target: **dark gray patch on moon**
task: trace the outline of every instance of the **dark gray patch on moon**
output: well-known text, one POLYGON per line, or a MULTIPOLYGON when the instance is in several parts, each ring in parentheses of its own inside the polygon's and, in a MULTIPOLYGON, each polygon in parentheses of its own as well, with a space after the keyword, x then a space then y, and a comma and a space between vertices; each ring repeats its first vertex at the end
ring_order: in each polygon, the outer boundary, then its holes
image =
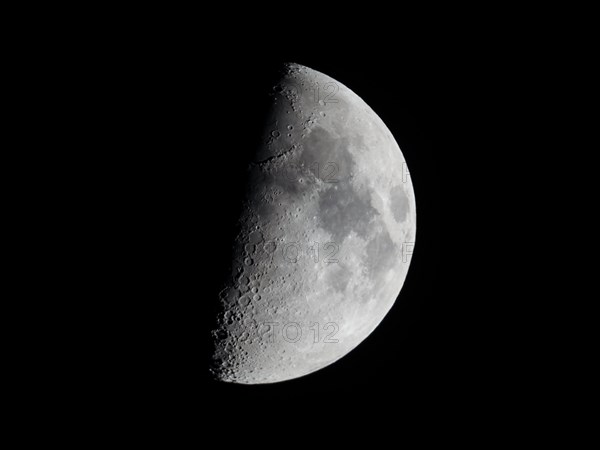
POLYGON ((299 181, 303 175, 297 164, 291 163, 287 165, 279 172, 269 180, 273 185, 281 188, 286 194, 295 195, 305 193, 311 191, 307 183, 299 181))
POLYGON ((331 233, 334 241, 339 244, 354 230, 358 236, 365 238, 369 235, 369 222, 380 213, 372 207, 369 200, 361 196, 351 187, 348 182, 332 184, 327 190, 323 191, 319 199, 319 219, 321 228, 331 233))
POLYGON ((367 195, 362 195, 352 187, 350 181, 355 162, 348 148, 349 142, 347 138, 337 138, 325 129, 317 127, 311 133, 304 144, 304 149, 300 157, 300 164, 311 171, 314 177, 320 180, 324 183, 325 188, 320 194, 318 202, 320 227, 332 234, 334 242, 340 244, 352 230, 362 237, 366 237, 368 233, 368 225, 379 212, 372 206, 367 195))
POLYGON ((409 202, 405 191, 402 186, 396 186, 391 189, 390 195, 392 212, 394 217, 397 222, 401 222, 405 221, 408 215, 409 209, 409 202))
POLYGON ((335 264, 331 272, 328 276, 326 282, 333 290, 343 293, 346 289, 352 275, 352 273, 342 264, 335 264))
POLYGON ((398 249, 392 240, 387 230, 383 230, 372 239, 369 242, 366 249, 367 254, 366 265, 371 275, 376 277, 384 275, 394 264, 397 258, 398 249))
POLYGON ((300 160, 301 165, 308 168, 316 178, 327 183, 334 183, 347 181, 356 163, 348 150, 349 142, 347 138, 336 138, 328 131, 320 127, 315 127, 307 138, 303 145, 304 149, 301 155, 300 160))

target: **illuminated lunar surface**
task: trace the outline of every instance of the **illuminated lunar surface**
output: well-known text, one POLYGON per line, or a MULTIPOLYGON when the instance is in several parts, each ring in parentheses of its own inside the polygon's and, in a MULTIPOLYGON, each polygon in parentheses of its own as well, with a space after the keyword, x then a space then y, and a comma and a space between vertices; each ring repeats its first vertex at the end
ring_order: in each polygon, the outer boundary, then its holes
POLYGON ((330 365, 361 343, 379 324, 395 302, 406 277, 415 241, 416 227, 415 196, 404 158, 390 131, 370 107, 347 87, 320 72, 295 64, 288 64, 279 83, 273 86, 270 116, 262 142, 248 168, 249 181, 231 265, 231 277, 221 291, 218 324, 213 333, 214 353, 211 373, 220 381, 247 384, 273 383, 300 377, 330 365))

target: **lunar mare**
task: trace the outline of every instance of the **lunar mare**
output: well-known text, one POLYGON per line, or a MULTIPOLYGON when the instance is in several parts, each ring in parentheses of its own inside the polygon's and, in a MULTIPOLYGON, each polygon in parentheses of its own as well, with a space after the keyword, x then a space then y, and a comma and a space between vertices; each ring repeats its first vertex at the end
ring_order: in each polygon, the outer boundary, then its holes
POLYGON ((272 105, 263 141, 248 167, 248 188, 239 222, 239 232, 234 246, 230 277, 218 296, 221 308, 213 335, 215 348, 211 373, 222 381, 246 384, 272 383, 292 379, 317 371, 344 356, 359 344, 378 326, 397 298, 407 274, 416 233, 416 213, 414 192, 400 148, 383 122, 362 99, 345 86, 324 74, 297 64, 288 64, 282 77, 271 93, 272 105))

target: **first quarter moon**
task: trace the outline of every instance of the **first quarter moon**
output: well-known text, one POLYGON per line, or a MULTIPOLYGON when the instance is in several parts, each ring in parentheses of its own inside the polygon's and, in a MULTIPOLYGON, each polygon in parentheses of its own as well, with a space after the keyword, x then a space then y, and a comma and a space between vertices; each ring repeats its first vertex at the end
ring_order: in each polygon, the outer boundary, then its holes
POLYGON ((404 156, 388 128, 372 109, 350 89, 327 75, 298 64, 287 64, 269 94, 271 107, 259 148, 253 152, 247 171, 247 187, 239 220, 228 279, 220 291, 217 324, 212 333, 214 351, 210 370, 214 377, 222 381, 246 384, 274 383, 304 376, 331 364, 360 344, 379 324, 395 302, 405 281, 415 243, 416 231, 415 195, 404 156))

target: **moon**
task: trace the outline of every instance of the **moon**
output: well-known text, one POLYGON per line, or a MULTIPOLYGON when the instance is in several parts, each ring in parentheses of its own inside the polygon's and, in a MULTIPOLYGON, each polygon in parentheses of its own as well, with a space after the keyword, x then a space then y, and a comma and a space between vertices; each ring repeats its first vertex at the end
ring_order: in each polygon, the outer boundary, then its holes
POLYGON ((217 323, 212 333, 214 349, 210 371, 220 381, 247 384, 275 383, 300 377, 322 369, 346 355, 372 333, 396 301, 407 275, 416 238, 416 212, 414 191, 404 156, 390 131, 379 117, 356 93, 327 75, 298 64, 286 64, 278 81, 270 92, 270 111, 259 148, 253 154, 247 169, 247 187, 232 249, 230 275, 220 291, 217 323))

